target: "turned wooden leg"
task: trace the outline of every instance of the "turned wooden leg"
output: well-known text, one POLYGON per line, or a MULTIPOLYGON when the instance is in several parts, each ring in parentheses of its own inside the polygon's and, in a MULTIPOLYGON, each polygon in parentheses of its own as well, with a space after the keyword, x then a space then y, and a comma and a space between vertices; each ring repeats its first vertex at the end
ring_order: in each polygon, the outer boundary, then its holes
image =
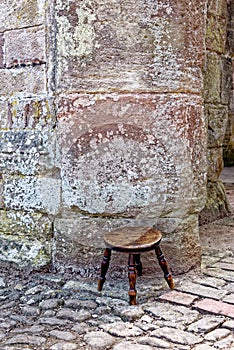
POLYGON ((136 305, 136 297, 137 293, 135 288, 136 282, 136 270, 135 257, 133 254, 129 254, 128 269, 129 287, 130 285, 129 292, 129 301, 130 305, 136 305))
POLYGON ((159 262, 159 264, 161 268, 164 273, 164 277, 168 284, 170 288, 170 289, 174 289, 174 283, 171 274, 170 274, 166 260, 159 246, 157 246, 155 250, 157 258, 159 262))
POLYGON ((136 269, 137 271, 138 276, 142 276, 142 264, 140 258, 140 254, 135 254, 136 269))
POLYGON ((106 248, 104 252, 104 254, 101 266, 101 272, 100 276, 98 280, 98 291, 101 291, 103 286, 106 279, 105 277, 108 269, 109 268, 109 264, 111 256, 111 249, 106 248))

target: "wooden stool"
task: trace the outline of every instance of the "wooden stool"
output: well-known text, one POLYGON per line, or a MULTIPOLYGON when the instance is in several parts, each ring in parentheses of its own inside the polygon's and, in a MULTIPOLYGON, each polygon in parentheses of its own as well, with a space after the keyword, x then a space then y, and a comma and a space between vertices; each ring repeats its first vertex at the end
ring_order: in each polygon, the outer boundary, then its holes
POLYGON ((174 285, 173 280, 168 268, 167 263, 159 246, 162 236, 161 232, 152 227, 123 227, 105 234, 104 237, 104 241, 106 246, 101 267, 101 273, 98 282, 98 291, 101 291, 105 281, 105 277, 108 269, 112 250, 129 254, 128 267, 128 275, 130 288, 129 291, 130 305, 136 305, 136 295, 137 293, 135 288, 136 280, 136 271, 139 277, 142 275, 142 264, 140 258, 140 253, 146 252, 154 249, 160 266, 164 273, 164 276, 170 288, 173 289, 174 285))

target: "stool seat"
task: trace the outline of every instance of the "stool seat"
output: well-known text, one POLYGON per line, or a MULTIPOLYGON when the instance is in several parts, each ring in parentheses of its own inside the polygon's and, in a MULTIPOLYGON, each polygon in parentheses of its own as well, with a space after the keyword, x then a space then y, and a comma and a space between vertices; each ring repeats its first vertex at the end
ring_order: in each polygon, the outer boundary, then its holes
POLYGON ((130 298, 129 301, 130 305, 136 305, 136 295, 137 293, 135 288, 136 280, 136 274, 141 277, 142 273, 142 264, 140 258, 140 254, 154 249, 160 266, 164 274, 164 276, 170 288, 173 289, 174 285, 172 277, 169 271, 167 263, 160 247, 160 244, 162 236, 161 232, 155 228, 140 226, 125 226, 104 234, 105 249, 101 267, 101 273, 98 282, 98 290, 101 291, 106 279, 105 277, 109 266, 112 250, 118 252, 127 253, 129 254, 128 265, 128 275, 130 288, 128 293, 130 298))
POLYGON ((162 236, 161 232, 154 228, 148 227, 138 227, 128 226, 126 227, 122 227, 107 233, 104 236, 104 241, 106 246, 112 250, 126 253, 130 253, 130 252, 134 253, 148 251, 153 249, 160 243, 162 236))

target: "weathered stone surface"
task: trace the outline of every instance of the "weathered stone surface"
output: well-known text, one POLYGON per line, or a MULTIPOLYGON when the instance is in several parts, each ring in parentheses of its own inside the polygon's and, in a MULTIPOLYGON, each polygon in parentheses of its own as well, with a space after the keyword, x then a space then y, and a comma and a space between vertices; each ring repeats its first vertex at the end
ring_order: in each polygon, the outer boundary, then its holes
POLYGON ((115 338, 108 334, 108 333, 103 332, 99 332, 95 331, 97 332, 91 332, 85 335, 84 339, 88 345, 92 348, 97 349, 103 349, 108 348, 115 343, 115 338))
POLYGON ((29 211, 31 210, 43 212, 49 214, 58 214, 60 207, 61 185, 61 180, 47 177, 35 177, 27 176, 23 177, 13 176, 4 176, 4 202, 6 208, 12 210, 12 209, 29 211))
POLYGON ((32 26, 37 25, 44 23, 45 15, 45 0, 21 0, 14 2, 7 0, 3 0, 1 3, 2 8, 0 16, 0 32, 7 30, 12 29, 32 26))
POLYGON ((89 1, 81 4, 64 0, 56 2, 56 19, 58 31, 57 37, 58 49, 58 80, 60 89, 66 91, 68 86, 70 91, 74 90, 87 91, 113 91, 117 89, 124 91, 176 91, 200 91, 201 85, 201 75, 202 55, 205 21, 204 13, 205 1, 198 0, 191 3, 176 1, 168 1, 166 7, 163 1, 146 3, 140 0, 121 4, 116 1, 107 4, 105 0, 100 2, 92 1, 89 7, 89 1), (184 11, 184 7, 189 6, 189 11, 184 11))
MULTIPOLYGON (((208 147, 211 148, 219 148, 221 147, 223 143, 227 125, 228 117, 228 107, 226 106, 221 106, 211 105, 207 104, 205 110, 208 121, 208 147)), ((219 173, 217 176, 220 176, 220 171, 219 173)), ((209 168, 209 170, 211 166, 210 164, 209 168)), ((209 171, 212 172, 213 169, 209 171)), ((213 172, 215 176, 215 174, 217 173, 213 172)))
POLYGON ((22 93, 27 94, 39 94, 46 93, 46 71, 44 65, 41 66, 20 68, 14 69, 0 69, 0 77, 2 86, 1 91, 1 95, 9 97, 12 96, 12 89, 14 86, 14 94, 18 94, 22 93))
POLYGON ((204 94, 205 102, 208 103, 212 103, 216 104, 216 103, 220 104, 221 94, 221 81, 222 63, 220 57, 220 56, 215 53, 211 52, 208 52, 206 62, 204 81, 204 88, 205 86, 204 94))
POLYGON ((227 28, 226 29, 227 24, 227 20, 228 19, 219 17, 216 15, 208 15, 207 28, 206 37, 206 41, 207 49, 218 53, 224 53, 225 51, 226 38, 227 28))
POLYGON ((21 266, 32 266, 37 267, 48 264, 51 260, 51 222, 47 216, 41 214, 9 211, 5 211, 1 210, 0 213, 1 219, 0 234, 0 242, 1 248, 0 259, 4 261, 10 261, 20 265, 21 266))
POLYGON ((45 64, 46 60, 45 45, 45 30, 44 25, 40 27, 28 28, 5 32, 4 36, 5 42, 5 61, 4 63, 7 68, 17 67, 19 65, 36 65, 45 64))

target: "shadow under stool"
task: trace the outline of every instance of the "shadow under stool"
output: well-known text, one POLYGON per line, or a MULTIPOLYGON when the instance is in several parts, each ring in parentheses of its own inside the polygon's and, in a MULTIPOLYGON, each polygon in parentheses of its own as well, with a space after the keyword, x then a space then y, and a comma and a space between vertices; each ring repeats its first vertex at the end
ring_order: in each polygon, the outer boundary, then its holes
POLYGON ((135 288, 136 282, 136 276, 142 276, 142 264, 140 258, 141 253, 154 250, 160 266, 164 274, 164 277, 171 289, 174 289, 174 285, 172 277, 169 271, 167 263, 160 248, 160 244, 162 236, 161 232, 154 228, 141 226, 137 227, 125 226, 127 227, 122 227, 107 233, 104 235, 105 249, 103 259, 101 266, 101 273, 98 282, 98 291, 102 290, 106 277, 109 266, 112 250, 118 252, 129 254, 128 262, 129 296, 129 301, 130 305, 136 305, 136 298, 137 292, 135 288))

